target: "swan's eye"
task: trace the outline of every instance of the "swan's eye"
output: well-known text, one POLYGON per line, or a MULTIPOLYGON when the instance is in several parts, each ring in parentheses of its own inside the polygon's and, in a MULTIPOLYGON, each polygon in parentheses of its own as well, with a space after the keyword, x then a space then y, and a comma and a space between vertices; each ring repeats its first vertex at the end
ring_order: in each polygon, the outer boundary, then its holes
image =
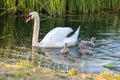
POLYGON ((27 18, 31 18, 32 15, 28 15, 27 18))

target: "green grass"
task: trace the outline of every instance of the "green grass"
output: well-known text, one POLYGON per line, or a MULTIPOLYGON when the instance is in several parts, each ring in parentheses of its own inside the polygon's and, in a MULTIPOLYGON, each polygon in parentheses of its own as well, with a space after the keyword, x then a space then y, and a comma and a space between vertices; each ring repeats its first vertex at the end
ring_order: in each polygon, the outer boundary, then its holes
POLYGON ((4 10, 10 13, 15 13, 16 11, 21 12, 25 12, 23 13, 30 11, 34 11, 34 10, 48 15, 51 16, 59 16, 67 13, 68 14, 72 14, 87 13, 93 13, 100 12, 108 10, 117 11, 119 11, 120 7, 119 9, 120 5, 120 0, 2 0, 0 3, 1 4, 0 9, 6 9, 4 10))

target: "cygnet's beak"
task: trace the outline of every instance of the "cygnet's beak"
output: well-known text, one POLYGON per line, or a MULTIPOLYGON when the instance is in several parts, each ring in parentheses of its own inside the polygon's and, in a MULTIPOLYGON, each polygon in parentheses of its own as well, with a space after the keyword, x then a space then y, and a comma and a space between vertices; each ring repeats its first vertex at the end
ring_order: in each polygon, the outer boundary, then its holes
POLYGON ((95 45, 97 43, 95 39, 94 41, 95 45))

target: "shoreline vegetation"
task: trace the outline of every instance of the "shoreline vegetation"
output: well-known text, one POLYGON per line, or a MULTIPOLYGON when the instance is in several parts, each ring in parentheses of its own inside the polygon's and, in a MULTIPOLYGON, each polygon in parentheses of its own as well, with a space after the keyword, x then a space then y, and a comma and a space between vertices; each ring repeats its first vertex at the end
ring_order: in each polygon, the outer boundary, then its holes
MULTIPOLYGON (((105 72, 94 74, 96 73, 82 73, 78 70, 74 68, 72 68, 69 70, 68 71, 64 70, 55 71, 51 69, 42 67, 38 67, 38 66, 34 64, 36 64, 34 60, 35 60, 34 58, 32 62, 32 57, 33 56, 29 57, 31 61, 27 61, 25 55, 28 55, 25 53, 26 54, 22 54, 22 52, 32 51, 30 49, 23 47, 19 47, 18 49, 18 46, 15 50, 13 49, 14 50, 6 49, 0 49, 0 53, 1 55, 0 57, 7 57, 3 59, 5 59, 5 61, 0 61, 0 80, 25 80, 23 79, 28 80, 49 80, 47 79, 52 80, 120 80, 120 74, 113 74, 109 72, 105 72), (12 57, 10 61, 6 61, 8 57, 12 57), (21 58, 17 60, 15 60, 17 61, 13 60, 12 59, 13 58, 21 58)), ((37 54, 36 54, 37 56, 39 55, 37 54)))
POLYGON ((47 79, 52 80, 120 80, 120 74, 112 74, 108 72, 105 72, 97 74, 93 74, 89 73, 90 74, 81 73, 77 70, 74 68, 73 68, 67 72, 62 71, 58 71, 58 72, 45 68, 41 68, 35 67, 30 66, 26 61, 22 61, 22 60, 20 61, 15 63, 9 64, 4 62, 0 62, 0 80, 24 80, 24 79, 27 80, 49 80, 47 79))
POLYGON ((120 10, 120 1, 118 0, 2 0, 0 3, 1 7, 0 5, 0 12, 3 12, 0 15, 7 13, 14 14, 21 14, 19 15, 27 13, 31 11, 36 11, 42 14, 43 14, 54 17, 57 16, 72 14, 84 14, 88 13, 92 14, 99 13, 103 13, 107 11, 109 11, 113 13, 119 12, 120 10))

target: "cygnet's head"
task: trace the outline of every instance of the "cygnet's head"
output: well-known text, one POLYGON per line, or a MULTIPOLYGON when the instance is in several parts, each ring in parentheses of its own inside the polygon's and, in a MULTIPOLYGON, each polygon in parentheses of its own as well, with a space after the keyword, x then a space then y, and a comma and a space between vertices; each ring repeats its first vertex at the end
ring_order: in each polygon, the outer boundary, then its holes
POLYGON ((79 44, 80 49, 84 49, 84 45, 83 44, 79 44))
POLYGON ((64 46, 66 49, 68 47, 66 42, 64 46))
POLYGON ((94 44, 96 41, 95 37, 92 37, 91 40, 94 44))

